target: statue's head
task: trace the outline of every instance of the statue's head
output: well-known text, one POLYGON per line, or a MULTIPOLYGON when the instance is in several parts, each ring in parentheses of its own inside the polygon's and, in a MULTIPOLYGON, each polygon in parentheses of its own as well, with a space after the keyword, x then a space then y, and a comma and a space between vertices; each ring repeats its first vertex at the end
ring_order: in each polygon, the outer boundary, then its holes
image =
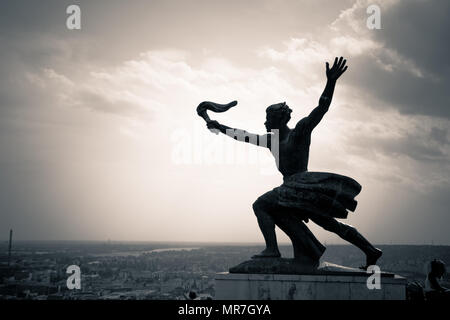
POLYGON ((285 101, 282 103, 274 104, 269 106, 266 110, 266 120, 265 125, 268 132, 272 129, 279 129, 287 124, 291 117, 290 115, 292 111, 287 105, 285 101))
POLYGON ((431 272, 439 278, 440 278, 445 275, 446 271, 446 267, 444 262, 440 260, 434 259, 431 263, 431 272))

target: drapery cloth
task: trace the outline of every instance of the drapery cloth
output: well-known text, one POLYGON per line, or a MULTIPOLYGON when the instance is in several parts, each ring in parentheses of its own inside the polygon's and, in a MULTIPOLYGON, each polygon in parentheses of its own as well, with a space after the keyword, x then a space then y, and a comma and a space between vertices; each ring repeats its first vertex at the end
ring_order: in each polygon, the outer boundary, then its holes
POLYGON ((304 214, 321 215, 337 218, 347 218, 348 214, 348 210, 353 212, 356 208, 358 202, 354 199, 360 192, 362 187, 358 182, 349 177, 332 173, 322 172, 310 172, 306 171, 285 177, 282 185, 274 189, 278 195, 278 204, 285 207, 301 209, 304 214))

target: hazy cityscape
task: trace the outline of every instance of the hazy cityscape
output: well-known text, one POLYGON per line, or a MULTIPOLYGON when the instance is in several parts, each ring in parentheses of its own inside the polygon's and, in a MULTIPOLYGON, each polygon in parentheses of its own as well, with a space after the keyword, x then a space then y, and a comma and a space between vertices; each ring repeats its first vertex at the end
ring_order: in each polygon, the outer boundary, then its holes
MULTIPOLYGON (((217 272, 226 272, 228 268, 248 259, 251 255, 262 249, 262 245, 242 244, 168 243, 122 242, 22 242, 13 243, 10 258, 8 254, 8 242, 2 242, 0 249, 0 299, 27 299, 38 300, 71 299, 93 300, 104 299, 138 300, 147 299, 155 300, 206 299, 214 299, 215 293, 214 277, 217 272), (65 273, 70 265, 80 266, 81 275, 81 289, 68 290, 67 279, 71 274, 65 273)), ((450 261, 450 246, 412 245, 381 245, 384 254, 379 264, 382 270, 398 273, 411 281, 424 282, 427 262, 437 258, 442 260, 448 265, 450 261)), ((355 267, 359 266, 363 261, 362 253, 350 245, 329 245, 323 257, 324 261, 355 267)), ((292 257, 292 249, 288 244, 280 247, 282 254, 287 257, 292 257)))

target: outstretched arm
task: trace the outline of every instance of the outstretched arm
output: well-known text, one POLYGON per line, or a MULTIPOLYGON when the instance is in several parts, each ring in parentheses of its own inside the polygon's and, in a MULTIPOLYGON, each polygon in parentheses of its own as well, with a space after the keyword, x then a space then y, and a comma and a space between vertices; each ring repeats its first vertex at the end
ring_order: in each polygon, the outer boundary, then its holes
POLYGON ((337 79, 347 70, 346 61, 343 57, 338 58, 336 57, 333 65, 330 69, 328 61, 326 63, 326 67, 327 83, 325 88, 319 100, 319 104, 310 114, 307 118, 301 120, 297 125, 299 125, 301 121, 305 121, 302 124, 306 125, 310 130, 314 129, 317 125, 322 119, 325 114, 328 110, 331 103, 337 79))
POLYGON ((250 133, 244 130, 232 128, 225 125, 223 125, 216 121, 212 120, 212 121, 207 122, 207 127, 210 129, 214 129, 218 130, 222 133, 236 140, 241 141, 259 146, 266 147, 270 149, 271 143, 270 138, 271 140, 271 135, 267 134, 261 135, 250 133))

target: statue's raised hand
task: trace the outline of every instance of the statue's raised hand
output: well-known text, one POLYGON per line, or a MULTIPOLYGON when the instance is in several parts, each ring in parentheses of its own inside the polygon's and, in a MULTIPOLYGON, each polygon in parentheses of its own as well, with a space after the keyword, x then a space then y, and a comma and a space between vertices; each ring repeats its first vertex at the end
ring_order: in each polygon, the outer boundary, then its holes
POLYGON ((328 80, 336 81, 347 69, 346 62, 346 60, 341 57, 338 60, 337 56, 334 61, 334 63, 332 67, 330 69, 328 61, 327 63, 326 61, 326 73, 328 80))

